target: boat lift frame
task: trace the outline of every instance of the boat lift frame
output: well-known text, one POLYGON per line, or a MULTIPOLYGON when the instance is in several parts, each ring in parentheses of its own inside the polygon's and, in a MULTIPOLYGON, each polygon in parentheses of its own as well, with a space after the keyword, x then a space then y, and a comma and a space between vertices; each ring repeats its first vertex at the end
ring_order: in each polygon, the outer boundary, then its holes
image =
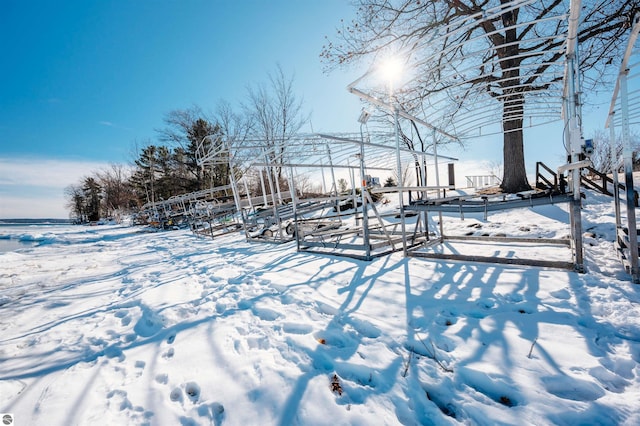
POLYGON ((629 80, 640 81, 640 62, 631 62, 632 58, 638 61, 640 55, 634 50, 640 33, 640 14, 636 14, 616 81, 605 126, 610 131, 611 155, 615 217, 616 221, 616 236, 615 247, 625 269, 631 275, 632 283, 640 284, 640 277, 638 245, 638 232, 636 220, 636 195, 634 189, 633 164, 633 149, 631 143, 630 128, 632 124, 640 124, 640 90, 629 90, 629 80), (624 171, 625 189, 626 224, 623 219, 618 181, 618 171, 622 165, 624 171), (622 159, 616 151, 616 127, 620 128, 622 147, 622 159))
MULTIPOLYGON (((460 69, 453 67, 451 76, 446 74, 444 68, 440 72, 442 88, 441 95, 423 99, 422 114, 431 120, 426 120, 404 110, 401 106, 404 85, 418 79, 420 75, 412 76, 397 88, 390 87, 387 94, 373 83, 377 69, 373 67, 348 86, 349 91, 366 102, 385 111, 394 118, 397 145, 399 149, 400 118, 425 126, 433 132, 437 165, 437 139, 462 140, 488 134, 485 129, 500 124, 495 122, 496 117, 502 117, 502 111, 495 108, 498 103, 483 92, 464 92, 464 86, 469 84, 460 69), (455 89, 462 98, 474 97, 474 110, 465 110, 461 105, 455 111, 462 114, 453 130, 451 124, 451 108, 447 107, 455 97, 455 89), (485 111, 478 115, 477 110, 485 111)), ((528 120, 530 127, 546 124, 564 117, 566 124, 571 163, 577 163, 582 152, 579 92, 577 31, 581 5, 581 1, 571 0, 569 14, 543 18, 558 21, 567 19, 567 34, 553 34, 552 38, 565 39, 558 51, 566 55, 564 71, 553 63, 544 64, 551 78, 562 77, 563 85, 552 85, 544 91, 534 92, 534 102, 528 102, 521 115, 511 113, 510 118, 528 120)), ((440 195, 435 199, 426 199, 405 205, 402 182, 398 187, 404 236, 405 210, 439 213, 442 225, 442 213, 450 207, 461 212, 482 209, 486 215, 489 210, 505 209, 559 202, 570 202, 571 240, 557 240, 557 244, 570 246, 572 262, 561 262, 536 259, 524 259, 452 255, 445 257, 454 260, 517 264, 567 268, 584 273, 580 203, 580 167, 571 167, 570 194, 546 194, 542 197, 516 201, 489 203, 487 198, 474 205, 470 199, 459 198, 457 207, 445 202, 440 195)), ((413 45, 405 60, 407 66, 414 51, 438 45, 435 41, 443 37, 452 38, 454 33, 476 25, 479 20, 492 19, 508 10, 514 10, 532 4, 533 0, 513 0, 493 9, 483 11, 476 16, 466 17, 445 30, 413 45)), ((444 242, 448 237, 444 235, 441 224, 439 236, 427 241, 417 249, 407 250, 407 241, 403 239, 404 255, 420 257, 445 258, 437 254, 427 254, 426 250, 444 242)), ((542 63, 531 60, 531 54, 518 54, 519 66, 529 78, 538 78, 544 74, 531 74, 531 70, 542 63)), ((483 35, 452 45, 448 49, 458 49, 465 43, 475 47, 474 43, 488 34, 483 35)), ((432 62, 434 58, 422 55, 418 61, 411 64, 413 71, 422 64, 432 62)), ((476 56, 481 57, 491 54, 488 49, 477 49, 476 56)), ((539 19, 534 22, 520 23, 513 26, 531 25, 543 21, 539 19)), ((492 66, 481 68, 492 78, 492 66)), ((512 239, 514 243, 532 243, 529 241, 512 239)), ((397 169, 401 171, 401 160, 398 154, 397 169)), ((438 50, 432 55, 441 55, 438 50)))

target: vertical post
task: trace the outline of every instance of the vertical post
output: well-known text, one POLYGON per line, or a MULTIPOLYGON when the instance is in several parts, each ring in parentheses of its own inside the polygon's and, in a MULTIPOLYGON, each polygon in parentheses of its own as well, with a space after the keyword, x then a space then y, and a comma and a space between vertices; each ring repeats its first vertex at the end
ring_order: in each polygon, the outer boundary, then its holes
POLYGON ((261 171, 259 173, 262 192, 263 198, 263 205, 266 206, 268 205, 268 201, 267 197, 265 184, 264 179, 264 175, 266 172, 266 167, 263 167, 261 171))
MULTIPOLYGON (((290 164, 289 169, 289 191, 291 196, 292 202, 292 208, 294 223, 294 228, 297 227, 297 194, 293 178, 294 172, 293 168, 290 164)), ((297 247, 299 251, 299 240, 298 242, 297 247)))
POLYGON ((371 251, 368 220, 367 199, 364 192, 368 191, 366 184, 364 161, 364 141, 363 128, 364 124, 362 121, 360 124, 361 141, 360 146, 360 173, 361 187, 362 210, 363 238, 365 249, 365 256, 368 261, 371 257, 371 251))
MULTIPOLYGON (((421 185, 426 188, 422 193, 422 200, 427 203, 428 195, 426 190, 427 182, 427 168, 425 150, 423 145, 421 156, 421 185)), ((429 217, 428 212, 425 208, 422 213, 424 225, 425 232, 426 236, 425 237, 426 241, 429 241, 430 237, 429 236, 429 220, 428 222, 429 217)))
POLYGON ((640 277, 638 253, 638 240, 635 211, 635 199, 633 173, 633 162, 629 126, 628 94, 627 85, 627 78, 629 70, 627 68, 620 76, 620 98, 622 126, 622 136, 623 152, 625 175, 626 199, 627 223, 629 243, 629 254, 631 265, 631 273, 633 283, 640 283, 640 277))
POLYGON ((331 152, 328 142, 326 146, 327 151, 327 155, 328 157, 331 174, 332 179, 333 187, 336 193, 336 197, 338 195, 336 179, 335 178, 335 174, 332 161, 331 152))
POLYGON ((449 163, 448 166, 448 183, 449 189, 455 189, 455 172, 454 163, 449 163))
POLYGON ((402 233, 403 255, 407 257, 406 225, 405 223, 404 204, 403 189, 404 184, 402 178, 402 169, 400 151, 400 140, 399 117, 399 107, 396 101, 394 103, 394 116, 395 128, 396 150, 397 167, 398 177, 398 191, 400 212, 401 228, 402 233))
MULTIPOLYGON (((248 241, 248 234, 246 225, 246 221, 244 216, 240 200, 239 189, 235 177, 233 163, 232 165, 231 146, 230 142, 227 138, 227 144, 229 168, 229 177, 235 204, 236 204, 237 214, 239 214, 242 221, 245 232, 245 237, 248 241)), ((246 188, 246 181, 245 186, 246 188)))
MULTIPOLYGON (((357 197, 356 192, 355 176, 354 168, 351 167, 350 164, 349 158, 347 158, 347 163, 350 179, 351 186, 352 190, 351 191, 351 195, 353 202, 353 208, 356 213, 357 213, 357 197)), ((356 215, 356 225, 357 223, 357 214, 356 215)))
POLYGON ((322 161, 322 159, 320 159, 320 168, 321 172, 322 184, 321 189, 322 187, 322 193, 325 194, 327 193, 326 186, 324 171, 324 165, 322 161))
POLYGON ((274 217, 279 230, 278 234, 281 238, 281 225, 279 216, 278 212, 278 208, 273 180, 271 161, 268 159, 267 151, 263 149, 265 160, 267 165, 265 169, 267 173, 267 177, 271 193, 271 197, 273 206, 272 205, 274 217))
POLYGON ((239 213, 243 210, 242 209, 240 201, 239 189, 234 175, 233 168, 229 174, 233 197, 237 212, 239 213))
POLYGON ((610 160, 613 184, 614 207, 616 223, 616 228, 621 228, 621 218, 620 205, 619 190, 618 167, 618 156, 616 144, 616 138, 614 120, 614 112, 612 112, 610 116, 609 126, 610 134, 610 160))
MULTIPOLYGON (((442 195, 440 185, 439 168, 439 164, 437 150, 437 140, 435 128, 432 133, 433 143, 434 156, 435 168, 435 178, 437 190, 437 195, 440 199, 442 195)), ((439 211, 439 222, 440 234, 441 240, 444 240, 444 236, 443 221, 442 211, 439 211)))
MULTIPOLYGON (((567 55, 568 67, 568 72, 567 74, 569 87, 568 98, 566 102, 569 114, 568 120, 569 128, 568 134, 570 154, 572 163, 578 162, 581 151, 581 133, 579 125, 578 112, 579 98, 577 76, 578 71, 577 50, 576 46, 572 53, 567 55)), ((585 272, 584 268, 581 213, 581 203, 580 184, 581 170, 577 168, 569 172, 572 178, 572 182, 573 199, 570 204, 570 216, 574 250, 574 262, 575 270, 579 272, 585 272)), ((568 41, 575 44, 575 39, 568 41)))
POLYGON ((253 208, 251 197, 251 195, 247 184, 247 180, 245 176, 243 176, 243 181, 247 198, 249 209, 252 210, 253 208))

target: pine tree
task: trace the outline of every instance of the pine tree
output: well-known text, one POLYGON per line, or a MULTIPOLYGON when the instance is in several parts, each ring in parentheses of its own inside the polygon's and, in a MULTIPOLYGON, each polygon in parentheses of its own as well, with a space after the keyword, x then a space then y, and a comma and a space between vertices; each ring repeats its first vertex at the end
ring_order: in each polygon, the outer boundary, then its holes
POLYGON ((83 194, 84 194, 86 214, 88 221, 93 222, 98 221, 100 218, 101 187, 95 178, 89 177, 85 179, 83 187, 83 194))

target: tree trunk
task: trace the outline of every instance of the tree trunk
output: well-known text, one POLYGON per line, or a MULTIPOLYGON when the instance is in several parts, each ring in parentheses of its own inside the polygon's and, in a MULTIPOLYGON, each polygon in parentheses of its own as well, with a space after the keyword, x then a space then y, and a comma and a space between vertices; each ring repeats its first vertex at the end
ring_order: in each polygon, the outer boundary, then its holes
POLYGON ((504 192, 510 193, 514 193, 531 189, 527 179, 525 165, 523 143, 522 118, 517 119, 503 121, 504 138, 503 153, 503 163, 504 167, 503 176, 501 187, 504 192))
POLYGON ((502 75, 508 77, 503 84, 503 92, 508 95, 502 100, 502 125, 504 144, 502 151, 504 172, 502 178, 502 183, 500 186, 503 191, 511 194, 516 192, 525 191, 532 189, 527 180, 527 171, 524 164, 524 137, 522 131, 522 126, 524 114, 524 95, 518 88, 512 87, 519 83, 519 69, 510 61, 506 61, 508 66, 512 67, 502 75))

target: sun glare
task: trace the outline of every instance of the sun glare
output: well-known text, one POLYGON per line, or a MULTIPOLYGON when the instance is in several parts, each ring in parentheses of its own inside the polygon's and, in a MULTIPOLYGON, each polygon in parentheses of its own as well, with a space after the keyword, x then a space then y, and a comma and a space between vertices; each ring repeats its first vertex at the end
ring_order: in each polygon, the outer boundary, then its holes
POLYGON ((386 81, 392 83, 397 81, 400 77, 402 75, 403 67, 402 63, 398 57, 394 56, 389 56, 380 63, 379 70, 381 77, 386 81))

